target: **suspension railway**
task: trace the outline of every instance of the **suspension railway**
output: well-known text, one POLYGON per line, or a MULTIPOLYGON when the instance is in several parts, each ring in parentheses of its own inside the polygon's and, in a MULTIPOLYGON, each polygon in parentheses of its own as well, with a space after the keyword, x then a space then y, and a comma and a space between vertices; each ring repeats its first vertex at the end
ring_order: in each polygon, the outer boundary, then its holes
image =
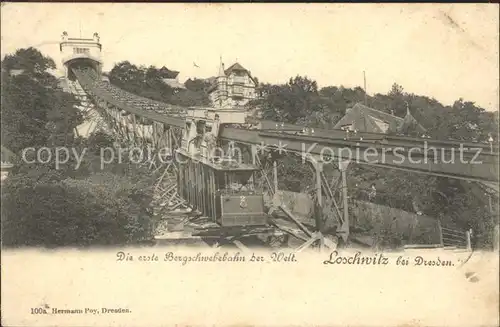
MULTIPOLYGON (((244 110, 234 108, 222 109, 193 107, 189 108, 174 106, 137 96, 116 87, 100 78, 102 62, 97 54, 70 54, 63 59, 67 80, 79 85, 91 101, 95 109, 117 139, 137 147, 150 147, 175 160, 150 163, 155 167, 164 171, 156 186, 160 188, 168 210, 174 210, 182 205, 190 207, 196 215, 188 219, 197 226, 191 235, 240 243, 238 239, 252 235, 268 236, 291 235, 304 242, 296 251, 315 245, 333 248, 338 237, 348 241, 350 231, 347 180, 349 163, 353 161, 368 165, 477 182, 498 182, 498 148, 488 144, 447 141, 370 133, 349 133, 337 130, 304 129, 298 126, 268 121, 257 124, 248 124, 244 110), (317 207, 331 206, 330 215, 319 214, 315 219, 315 226, 305 226, 279 201, 269 175, 272 162, 284 155, 298 155, 311 167, 315 177, 315 202, 317 207), (282 211, 286 217, 286 223, 272 217, 264 203, 264 188, 274 198, 272 209, 282 211), (331 182, 324 174, 324 165, 332 165, 338 172, 331 182), (458 160, 444 164, 442 158, 450 159, 453 153, 458 160)), ((101 50, 99 39, 69 39, 64 34, 60 52, 82 45, 101 50)))

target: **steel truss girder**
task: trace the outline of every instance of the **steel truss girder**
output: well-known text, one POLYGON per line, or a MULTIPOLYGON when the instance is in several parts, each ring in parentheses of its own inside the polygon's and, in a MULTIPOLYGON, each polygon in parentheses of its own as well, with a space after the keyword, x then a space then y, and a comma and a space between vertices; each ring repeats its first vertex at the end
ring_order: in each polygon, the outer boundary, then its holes
POLYGON ((114 94, 108 90, 104 90, 99 86, 99 82, 91 79, 80 73, 74 72, 83 88, 88 93, 92 93, 94 97, 96 97, 125 111, 139 116, 143 118, 163 123, 180 128, 184 128, 185 122, 183 118, 174 117, 148 110, 140 108, 143 106, 137 106, 138 101, 142 103, 147 102, 153 103, 154 101, 143 98, 130 94, 129 99, 125 99, 114 94))
MULTIPOLYGON (((460 151, 466 162, 440 163, 432 159, 422 162, 422 149, 434 147, 438 150, 437 157, 451 158, 449 153, 457 149, 457 142, 447 142, 425 139, 415 139, 366 133, 359 133, 358 138, 353 139, 337 131, 317 131, 315 136, 298 135, 286 132, 269 131, 222 127, 219 139, 253 146, 265 144, 271 148, 276 148, 278 143, 286 143, 286 152, 307 153, 315 157, 322 155, 325 148, 331 149, 328 153, 342 161, 353 159, 349 155, 347 158, 342 150, 346 148, 363 151, 369 148, 378 150, 376 154, 370 153, 370 162, 358 157, 358 163, 432 175, 476 181, 498 181, 498 148, 494 154, 493 149, 481 144, 464 144, 465 148, 478 148, 482 151, 477 156, 478 150, 460 151), (385 151, 401 147, 400 153, 405 160, 401 161, 401 157, 385 151), (470 164, 471 160, 478 160, 482 164, 470 164), (416 152, 411 149, 421 149, 416 152)), ((152 144, 157 150, 166 137, 171 139, 165 142, 172 148, 180 143, 175 137, 179 130, 184 128, 184 119, 162 115, 144 109, 140 101, 114 94, 109 94, 97 87, 95 82, 80 76, 79 80, 86 91, 98 103, 96 107, 110 128, 122 137, 125 135, 133 144, 144 146, 152 144), (153 131, 148 137, 144 124, 138 124, 139 119, 153 121, 153 131), (154 123, 158 123, 164 127, 169 126, 172 131, 166 134, 156 133, 157 127, 154 123), (118 108, 130 114, 132 127, 122 124, 126 119, 119 112, 118 108)), ((320 206, 323 202, 323 194, 332 201, 335 215, 340 223, 340 235, 346 238, 349 232, 347 198, 346 170, 342 169, 336 184, 342 184, 339 196, 343 201, 337 201, 335 191, 331 189, 322 171, 316 163, 317 177, 317 201, 320 206), (343 202, 342 207, 337 204, 343 202)), ((311 244, 317 242, 324 243, 321 226, 317 226, 318 232, 305 234, 311 237, 311 244)), ((264 171, 266 183, 272 192, 273 188, 264 171)))
MULTIPOLYGON (((462 151, 464 160, 456 160, 452 163, 445 163, 438 159, 443 156, 449 160, 452 151, 459 157, 458 147, 443 146, 441 141, 422 139, 416 139, 404 142, 397 140, 382 143, 378 140, 373 141, 347 140, 328 137, 324 136, 320 137, 308 136, 274 132, 264 132, 257 130, 250 130, 231 128, 223 128, 220 135, 221 139, 252 145, 259 145, 264 144, 269 148, 277 148, 278 143, 286 144, 285 151, 299 153, 306 153, 317 156, 327 154, 333 154, 336 159, 358 161, 363 164, 439 176, 476 181, 498 181, 498 168, 499 158, 497 153, 490 153, 482 149, 479 155, 477 150, 462 151), (423 152, 425 148, 425 141, 428 149, 435 146, 438 160, 430 157, 424 160, 423 152), (359 159, 350 156, 346 148, 351 149, 351 153, 355 156, 359 153, 366 153, 367 161, 361 154, 359 159), (482 164, 470 164, 473 159, 482 164), (392 150, 398 148, 397 154, 392 150)), ((482 144, 477 144, 477 148, 483 148, 482 144)))
MULTIPOLYGON (((436 140, 389 136, 371 133, 358 133, 356 139, 349 139, 344 132, 315 130, 315 136, 299 135, 287 132, 254 130, 226 127, 222 126, 219 138, 251 145, 287 143, 287 151, 298 152, 307 152, 313 155, 322 155, 325 148, 329 149, 338 157, 350 160, 354 159, 340 150, 347 149, 365 151, 369 148, 378 150, 376 154, 371 153, 369 161, 362 158, 355 158, 359 163, 432 175, 476 181, 499 181, 499 165, 498 149, 493 149, 497 152, 491 153, 489 145, 474 143, 463 144, 467 148, 476 148, 482 150, 477 158, 477 150, 462 151, 465 160, 456 160, 452 163, 435 162, 433 158, 429 160, 422 160, 422 149, 434 147, 438 158, 451 158, 450 151, 458 151, 457 146, 461 143, 450 141, 440 141, 436 140), (401 147, 400 156, 385 151, 401 147), (482 164, 471 164, 472 158, 482 164)), ((79 74, 78 78, 84 89, 99 98, 130 113, 144 118, 180 128, 184 128, 185 121, 181 118, 171 117, 142 109, 135 108, 133 103, 120 100, 97 87, 97 82, 79 74)))
POLYGON ((121 109, 89 92, 95 102, 98 111, 117 136, 128 141, 129 145, 142 149, 147 148, 152 150, 153 157, 148 156, 147 161, 139 163, 142 165, 147 165, 150 170, 155 173, 163 168, 163 172, 155 184, 154 191, 155 200, 162 207, 160 211, 177 209, 181 206, 186 207, 186 201, 180 198, 177 192, 177 169, 175 165, 174 156, 174 151, 180 144, 179 139, 180 129, 160 122, 153 121, 152 125, 139 124, 136 115, 132 114, 123 117, 121 109), (149 134, 146 130, 146 125, 150 129, 149 134), (164 159, 169 159, 166 163, 164 159))
MULTIPOLYGON (((281 225, 275 220, 271 218, 271 222, 277 227, 288 234, 292 235, 305 242, 295 251, 299 252, 314 244, 319 243, 320 249, 326 246, 331 249, 336 247, 336 243, 326 237, 321 220, 324 217, 316 217, 316 231, 311 231, 297 219, 296 219, 291 211, 278 199, 278 195, 274 193, 274 188, 269 178, 269 162, 267 159, 265 166, 260 158, 256 145, 251 146, 252 158, 252 162, 260 168, 263 181, 269 190, 269 194, 273 197, 273 206, 282 211, 304 234, 299 234, 293 230, 281 225)), ((315 205, 321 209, 323 205, 323 197, 324 195, 333 202, 336 209, 335 217, 338 222, 337 236, 342 237, 346 243, 349 233, 349 224, 347 202, 347 184, 346 173, 348 162, 343 162, 337 167, 341 173, 339 179, 345 186, 340 196, 343 204, 341 213, 335 198, 336 190, 332 189, 326 180, 322 167, 323 163, 312 155, 305 158, 314 170, 317 182, 315 205)), ((261 155, 267 156, 267 153, 260 151, 261 155)), ((274 170, 274 175, 278 172, 274 170)))

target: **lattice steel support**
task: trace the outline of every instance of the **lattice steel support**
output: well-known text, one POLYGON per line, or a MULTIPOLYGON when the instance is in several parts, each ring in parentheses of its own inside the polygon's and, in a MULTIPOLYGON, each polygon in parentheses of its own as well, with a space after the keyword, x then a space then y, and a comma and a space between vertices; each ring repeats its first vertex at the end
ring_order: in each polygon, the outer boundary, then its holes
POLYGON ((309 155, 304 158, 312 165, 315 176, 315 197, 316 213, 315 217, 316 225, 316 231, 320 233, 326 233, 334 221, 336 224, 336 235, 340 237, 347 243, 349 235, 349 216, 348 201, 347 170, 350 161, 340 161, 335 167, 341 174, 334 180, 332 185, 328 181, 324 172, 324 162, 318 157, 309 155), (340 183, 340 189, 337 187, 340 183))

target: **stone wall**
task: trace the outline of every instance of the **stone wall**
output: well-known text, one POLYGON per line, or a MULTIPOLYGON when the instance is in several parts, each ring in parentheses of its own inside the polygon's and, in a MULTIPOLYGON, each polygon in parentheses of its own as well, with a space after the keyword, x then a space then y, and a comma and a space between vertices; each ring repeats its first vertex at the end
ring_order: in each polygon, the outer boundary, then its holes
POLYGON ((418 215, 414 213, 369 202, 355 200, 350 202, 349 208, 351 219, 351 225, 366 231, 370 231, 375 234, 379 234, 386 230, 400 235, 405 239, 412 238, 412 242, 438 244, 439 240, 438 224, 437 220, 431 217, 422 215, 418 215))
MULTIPOLYGON (((437 220, 431 217, 421 215, 369 202, 356 200, 349 200, 349 210, 350 224, 352 228, 363 231, 370 234, 375 235, 388 231, 392 233, 396 233, 413 243, 426 243, 430 244, 439 243, 439 237, 437 220)), ((280 197, 283 204, 287 206, 301 221, 314 223, 313 215, 314 211, 314 203, 312 197, 308 194, 285 191, 279 191, 280 197)), ((266 195, 264 200, 269 204, 273 201, 266 195)))

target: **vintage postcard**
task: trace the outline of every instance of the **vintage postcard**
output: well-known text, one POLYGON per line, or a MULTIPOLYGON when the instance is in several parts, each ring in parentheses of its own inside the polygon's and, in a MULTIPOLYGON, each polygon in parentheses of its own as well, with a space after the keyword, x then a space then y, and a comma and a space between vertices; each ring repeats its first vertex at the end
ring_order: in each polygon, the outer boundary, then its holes
POLYGON ((461 4, 67 3, 1 3, 1 242, 1 326, 477 326, 499 326, 499 8, 497 4, 461 4))

